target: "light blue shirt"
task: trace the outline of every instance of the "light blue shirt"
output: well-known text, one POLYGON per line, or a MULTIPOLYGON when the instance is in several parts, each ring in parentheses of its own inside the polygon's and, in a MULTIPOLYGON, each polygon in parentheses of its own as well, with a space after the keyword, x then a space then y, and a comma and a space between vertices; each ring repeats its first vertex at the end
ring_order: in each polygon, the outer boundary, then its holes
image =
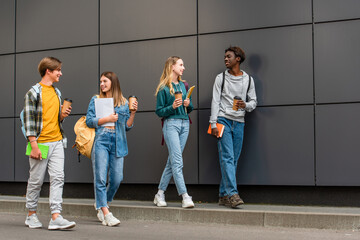
MULTIPOLYGON (((115 107, 114 110, 118 115, 118 119, 115 124, 116 140, 116 157, 125 157, 128 153, 128 149, 126 135, 126 131, 129 131, 133 126, 128 127, 127 122, 130 116, 128 104, 127 100, 125 105, 115 107)), ((99 118, 96 117, 95 106, 95 102, 96 96, 93 96, 89 104, 86 116, 86 122, 87 126, 91 128, 95 128, 95 133, 97 134, 103 126, 98 125, 99 118)), ((96 142, 96 136, 95 139, 96 142)))

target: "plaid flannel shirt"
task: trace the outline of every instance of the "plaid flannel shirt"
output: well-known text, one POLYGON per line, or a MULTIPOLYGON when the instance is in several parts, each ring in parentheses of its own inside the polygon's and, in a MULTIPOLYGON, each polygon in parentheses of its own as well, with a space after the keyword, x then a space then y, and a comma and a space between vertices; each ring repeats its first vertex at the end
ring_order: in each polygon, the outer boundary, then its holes
MULTIPOLYGON (((24 125, 27 137, 32 136, 36 136, 37 139, 40 136, 43 125, 42 114, 43 116, 42 99, 42 90, 41 92, 42 87, 38 82, 36 85, 39 89, 39 97, 37 107, 36 106, 37 98, 37 94, 33 87, 27 92, 25 96, 24 115, 24 125)), ((61 108, 59 110, 59 116, 58 116, 60 131, 62 135, 63 139, 63 144, 66 149, 67 140, 60 120, 61 108)), ((59 90, 55 87, 55 91, 59 99, 60 104, 61 102, 61 94, 59 90)))

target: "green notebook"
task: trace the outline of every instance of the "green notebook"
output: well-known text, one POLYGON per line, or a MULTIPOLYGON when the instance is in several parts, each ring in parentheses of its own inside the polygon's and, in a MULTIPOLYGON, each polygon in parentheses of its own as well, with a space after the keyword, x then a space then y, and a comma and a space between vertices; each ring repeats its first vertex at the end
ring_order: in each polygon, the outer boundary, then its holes
MULTIPOLYGON (((38 142, 38 146, 42 154, 42 159, 47 159, 49 148, 49 146, 48 145, 40 144, 38 142)), ((32 148, 31 149, 31 145, 29 141, 27 147, 26 151, 26 155, 30 156, 32 148)))

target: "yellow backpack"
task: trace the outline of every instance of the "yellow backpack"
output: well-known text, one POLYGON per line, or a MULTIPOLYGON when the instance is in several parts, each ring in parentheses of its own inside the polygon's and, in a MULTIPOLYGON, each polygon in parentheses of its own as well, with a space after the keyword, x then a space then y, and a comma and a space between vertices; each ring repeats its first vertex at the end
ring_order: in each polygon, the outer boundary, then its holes
POLYGON ((86 116, 82 116, 76 123, 74 127, 74 131, 76 135, 75 144, 73 145, 73 149, 76 145, 76 149, 78 150, 78 157, 80 163, 80 154, 84 155, 85 156, 90 159, 91 159, 91 153, 94 141, 95 135, 95 129, 93 128, 89 128, 86 124, 86 116))
MULTIPOLYGON (((95 128, 89 128, 86 124, 86 116, 82 116, 76 123, 74 127, 74 131, 76 135, 75 144, 71 147, 74 148, 75 146, 78 151, 78 159, 80 163, 80 154, 84 155, 85 156, 90 159, 91 159, 91 154, 95 136, 95 128)), ((96 95, 97 98, 99 98, 99 95, 96 95)))

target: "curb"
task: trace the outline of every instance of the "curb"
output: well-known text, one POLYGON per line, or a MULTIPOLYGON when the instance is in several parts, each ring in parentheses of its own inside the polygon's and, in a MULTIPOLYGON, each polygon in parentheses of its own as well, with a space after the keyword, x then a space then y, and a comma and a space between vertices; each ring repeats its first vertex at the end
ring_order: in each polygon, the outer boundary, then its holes
MULTIPOLYGON (((330 208, 298 207, 277 206, 257 205, 244 205, 243 208, 235 209, 231 209, 217 206, 217 204, 197 204, 195 208, 191 209, 182 209, 178 203, 168 203, 169 207, 162 208, 151 205, 151 202, 127 201, 116 201, 111 206, 111 210, 115 216, 119 216, 122 220, 158 221, 185 222, 212 224, 223 224, 274 227, 303 228, 330 229, 344 230, 345 229, 360 230, 360 208, 349 209, 333 208, 329 210, 340 211, 340 213, 328 211, 330 208), (272 207, 277 210, 267 210, 272 207)), ((64 199, 62 215, 66 216, 85 217, 96 218, 96 214, 93 204, 93 200, 87 199, 77 199, 72 202, 68 199, 64 199)), ((15 212, 26 213, 25 202, 25 198, 21 199, 8 199, 0 198, 0 212, 15 212)), ((38 212, 41 214, 50 214, 48 200, 41 198, 38 204, 38 212)))

